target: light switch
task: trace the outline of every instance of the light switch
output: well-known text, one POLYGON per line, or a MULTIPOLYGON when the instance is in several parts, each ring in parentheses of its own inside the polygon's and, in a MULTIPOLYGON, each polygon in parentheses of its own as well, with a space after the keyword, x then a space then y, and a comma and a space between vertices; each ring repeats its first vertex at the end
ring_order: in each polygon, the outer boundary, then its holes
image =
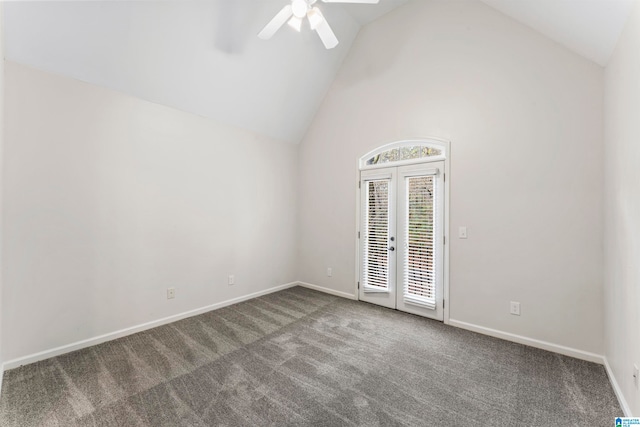
POLYGON ((467 239, 467 228, 466 226, 462 226, 460 227, 459 228, 459 238, 462 239, 467 239))

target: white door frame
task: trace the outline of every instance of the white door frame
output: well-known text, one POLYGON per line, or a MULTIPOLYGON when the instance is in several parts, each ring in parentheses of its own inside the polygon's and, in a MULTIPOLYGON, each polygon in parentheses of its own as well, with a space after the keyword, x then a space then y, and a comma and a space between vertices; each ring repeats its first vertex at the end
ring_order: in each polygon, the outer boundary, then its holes
POLYGON ((356 190, 355 198, 356 206, 355 260, 355 269, 354 292, 355 298, 359 300, 359 284, 361 271, 360 260, 360 240, 359 235, 361 228, 361 214, 360 205, 361 201, 360 174, 362 170, 421 163, 428 163, 436 161, 444 161, 444 211, 444 218, 443 231, 445 240, 443 250, 443 297, 444 301, 443 324, 449 324, 450 316, 449 268, 450 264, 450 224, 450 170, 451 156, 450 141, 431 137, 429 138, 417 138, 395 142, 378 147, 356 160, 355 186, 356 190), (396 148, 410 145, 425 145, 434 147, 442 151, 442 155, 418 159, 386 163, 378 165, 366 165, 366 160, 377 153, 396 148))

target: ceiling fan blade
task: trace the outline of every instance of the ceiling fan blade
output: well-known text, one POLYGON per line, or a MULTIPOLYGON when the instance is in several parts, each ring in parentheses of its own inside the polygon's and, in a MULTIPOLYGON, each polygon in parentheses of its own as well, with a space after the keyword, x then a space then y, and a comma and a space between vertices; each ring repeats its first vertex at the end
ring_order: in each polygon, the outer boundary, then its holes
POLYGON ((329 25, 326 20, 323 19, 316 27, 316 31, 326 48, 327 49, 331 49, 337 46, 339 42, 334 33, 329 25))
POLYGON ((263 29, 258 35, 258 37, 264 40, 270 39, 278 30, 281 27, 286 23, 293 14, 292 7, 291 5, 286 5, 263 29))
POLYGON ((325 3, 345 3, 364 4, 378 4, 380 0, 321 0, 325 3))

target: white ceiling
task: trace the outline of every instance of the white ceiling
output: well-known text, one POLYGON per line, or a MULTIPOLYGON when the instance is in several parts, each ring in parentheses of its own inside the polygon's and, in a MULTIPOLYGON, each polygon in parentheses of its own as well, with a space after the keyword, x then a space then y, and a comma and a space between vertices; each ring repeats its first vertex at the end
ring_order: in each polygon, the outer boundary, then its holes
POLYGON ((375 20, 394 9, 408 2, 410 0, 382 0, 376 5, 368 5, 346 4, 339 6, 342 8, 353 17, 360 25, 365 25, 375 20))
POLYGON ((480 0, 509 16, 529 26, 573 51, 603 66, 607 64, 630 12, 634 0, 480 0))
MULTIPOLYGON (((291 143, 298 143, 303 137, 360 28, 410 0, 381 0, 379 5, 320 5, 341 43, 329 52, 308 28, 299 35, 285 25, 270 41, 259 40, 256 35, 288 0, 124 1, 78 1, 62 2, 51 0, 39 2, 4 2, 6 59, 120 91, 144 99, 194 113, 291 143)), ((607 63, 634 0, 481 0, 599 64, 607 63)))
POLYGON ((296 143, 301 140, 360 27, 357 21, 337 5, 326 5, 324 12, 341 42, 334 50, 326 50, 316 35, 308 30, 298 35, 287 25, 269 41, 258 40, 257 33, 282 8, 283 0, 211 0, 207 1, 136 1, 8 2, 4 4, 5 24, 5 47, 7 59, 127 93, 137 97, 208 117, 286 142, 296 143))

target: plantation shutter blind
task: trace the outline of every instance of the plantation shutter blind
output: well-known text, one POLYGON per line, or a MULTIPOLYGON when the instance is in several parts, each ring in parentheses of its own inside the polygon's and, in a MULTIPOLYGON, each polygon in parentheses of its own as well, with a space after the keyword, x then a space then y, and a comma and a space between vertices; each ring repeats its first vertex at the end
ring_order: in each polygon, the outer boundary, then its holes
POLYGON ((381 179, 379 180, 365 181, 365 211, 363 257, 363 272, 362 276, 364 292, 389 292, 389 256, 388 245, 390 222, 390 179, 381 179))
POLYGON ((404 239, 403 292, 403 298, 406 303, 420 306, 431 309, 436 309, 436 273, 435 269, 436 261, 436 249, 435 245, 437 209, 440 207, 436 205, 436 169, 433 175, 410 176, 405 177, 406 205, 406 218, 404 218, 404 239))

